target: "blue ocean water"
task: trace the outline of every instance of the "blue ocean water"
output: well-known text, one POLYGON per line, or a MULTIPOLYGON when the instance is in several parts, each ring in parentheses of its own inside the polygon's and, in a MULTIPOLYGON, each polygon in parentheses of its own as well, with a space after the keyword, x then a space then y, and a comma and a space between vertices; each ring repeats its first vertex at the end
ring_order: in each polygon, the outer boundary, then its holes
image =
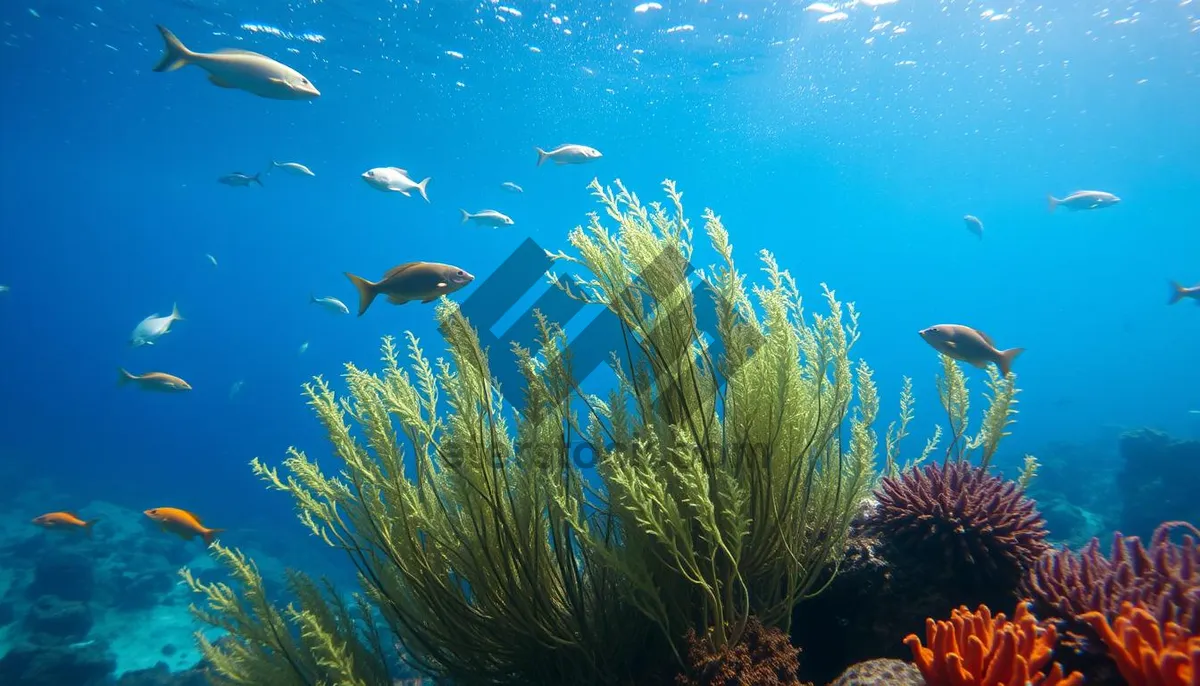
MULTIPOLYGON (((756 275, 755 254, 771 249, 818 311, 822 281, 862 311, 860 353, 876 370, 889 420, 903 375, 913 377, 920 407, 913 441, 938 419, 934 381, 939 361, 916 331, 937 323, 962 323, 987 331, 1001 347, 1027 348, 1017 364, 1022 414, 1004 451, 1010 463, 1055 441, 1086 442, 1140 425, 1200 437, 1200 308, 1189 302, 1167 307, 1167 281, 1200 284, 1200 135, 1200 4, 1177 0, 1122 3, 850 2, 821 10, 808 2, 668 1, 638 13, 635 2, 467 2, 135 0, 89 2, 18 0, 0 5, 0 227, 0 404, 0 457, 7 482, 0 504, 46 482, 60 497, 39 503, 45 512, 102 500, 137 510, 169 504, 201 513, 236 544, 239 530, 283 541, 338 569, 338 559, 306 535, 285 497, 267 492, 246 465, 255 455, 276 463, 291 444, 324 456, 325 440, 299 392, 313 374, 335 379, 344 361, 377 368, 379 339, 411 330, 436 352, 433 305, 376 303, 364 317, 334 315, 308 303, 310 294, 356 302, 345 270, 374 279, 403 261, 455 263, 477 276, 455 299, 466 299, 526 238, 555 251, 596 206, 585 186, 620 179, 645 200, 661 200, 660 181, 676 180, 697 229, 705 206, 723 216, 743 270, 756 275), (269 54, 307 75, 323 94, 310 102, 273 101, 209 85, 200 69, 152 73, 163 46, 154 24, 166 25, 195 51, 235 47, 269 54), (378 166, 401 166, 429 182, 429 203, 369 189, 358 175, 378 166), (117 368, 177 373, 195 388, 180 396, 143 393, 116 384, 117 368), (1046 198, 1080 189, 1108 190, 1123 199, 1114 209, 1049 213, 1046 198), (605 157, 589 166, 537 167, 534 146, 594 145, 605 157), (168 313, 176 302, 184 318, 154 347, 130 348, 129 333, 149 313, 168 313), (263 187, 231 188, 215 181, 229 172, 264 173, 272 160, 304 162, 317 176, 264 175, 263 187), (458 212, 492 207, 514 217, 512 228, 461 226, 458 212), (982 241, 963 227, 965 213, 984 221, 982 241), (500 189, 504 180, 522 185, 521 196, 500 189)), ((973 390, 983 390, 983 372, 968 370, 973 390)))

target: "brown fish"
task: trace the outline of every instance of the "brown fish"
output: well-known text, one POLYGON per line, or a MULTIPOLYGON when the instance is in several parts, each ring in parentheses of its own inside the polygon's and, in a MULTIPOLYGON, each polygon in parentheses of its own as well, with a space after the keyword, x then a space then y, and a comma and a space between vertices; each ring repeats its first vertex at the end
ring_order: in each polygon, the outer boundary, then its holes
POLYGON ((413 300, 429 303, 440 296, 455 292, 469 284, 475 277, 457 266, 427 262, 409 262, 397 266, 387 272, 379 282, 372 282, 350 273, 344 273, 359 291, 359 316, 363 315, 378 294, 386 295, 392 304, 401 305, 413 300))
POLYGON ((1200 284, 1190 287, 1185 287, 1174 281, 1170 281, 1171 293, 1168 303, 1170 305, 1176 304, 1183 299, 1188 298, 1195 300, 1200 306, 1200 284))
POLYGON ((225 530, 205 527, 197 516, 183 509, 167 507, 145 510, 144 514, 152 520, 156 522, 163 531, 175 534, 189 541, 197 535, 202 537, 206 544, 211 544, 218 534, 225 530))
POLYGON ((985 368, 988 361, 997 364, 1002 375, 1006 376, 1011 370, 1012 363, 1025 349, 1015 348, 1001 351, 997 348, 991 338, 982 332, 964 325, 944 324, 927 328, 918 333, 934 349, 953 359, 966 362, 979 368, 985 368))
POLYGON ((100 520, 94 519, 85 521, 73 513, 67 512, 51 512, 32 519, 33 524, 47 529, 84 531, 89 538, 92 534, 92 527, 100 520))
POLYGON ((150 391, 171 392, 189 391, 193 388, 185 381, 175 376, 161 372, 151 372, 140 375, 133 374, 122 368, 119 372, 118 384, 122 385, 133 382, 142 390, 150 391))

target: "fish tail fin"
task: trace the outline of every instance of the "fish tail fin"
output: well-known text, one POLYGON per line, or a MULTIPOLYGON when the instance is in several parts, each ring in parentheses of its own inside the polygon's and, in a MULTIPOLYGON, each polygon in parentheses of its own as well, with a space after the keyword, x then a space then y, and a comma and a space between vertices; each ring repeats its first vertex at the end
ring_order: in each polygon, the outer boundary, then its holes
POLYGON ((1167 305, 1173 305, 1182 300, 1186 293, 1184 287, 1178 282, 1172 280, 1169 281, 1170 293, 1167 305))
POLYGON ((1001 373, 1002 377, 1006 377, 1011 371, 1012 364, 1016 358, 1020 356, 1026 349, 1018 347, 1002 351, 1000 351, 997 364, 1001 373))
POLYGON ((426 177, 426 178, 417 184, 416 183, 416 188, 419 192, 422 197, 427 203, 430 202, 427 193, 427 185, 431 179, 431 177, 426 177))
POLYGON ((536 151, 538 155, 537 166, 541 166, 549 157, 548 153, 539 147, 535 147, 535 151, 536 151))
POLYGON ((171 319, 177 321, 183 321, 184 319, 181 315, 178 309, 177 304, 173 303, 173 306, 171 314, 171 319))
POLYGON ((162 25, 156 25, 164 40, 164 53, 161 59, 152 69, 156 72, 162 72, 173 71, 189 64, 194 55, 172 32, 162 25))
POLYGON ((345 274, 355 286, 359 294, 359 307, 358 316, 362 316, 370 306, 377 295, 376 284, 356 275, 346 272, 345 274))
POLYGON ((314 304, 318 302, 316 298, 315 299, 315 294, 311 293, 310 294, 310 299, 309 304, 314 304))
POLYGON ((83 526, 86 534, 89 538, 92 537, 93 532, 93 528, 100 520, 99 518, 95 518, 84 522, 83 526))
POLYGON ((125 369, 123 368, 119 368, 118 385, 122 386, 126 384, 131 381, 135 381, 136 377, 125 369))
POLYGON ((1048 208, 1049 212, 1053 213, 1061 202, 1062 201, 1056 198, 1051 194, 1047 195, 1048 204, 1048 208))
POLYGON ((250 179, 262 187, 263 185, 261 178, 261 172, 254 174, 254 176, 250 179))
POLYGON ((460 209, 461 214, 462 216, 461 223, 466 224, 470 220, 471 216, 469 212, 464 209, 460 209))
POLYGON ((206 545, 211 545, 216 539, 218 535, 225 532, 225 529, 215 528, 213 529, 204 529, 202 533, 203 541, 204 539, 206 545))

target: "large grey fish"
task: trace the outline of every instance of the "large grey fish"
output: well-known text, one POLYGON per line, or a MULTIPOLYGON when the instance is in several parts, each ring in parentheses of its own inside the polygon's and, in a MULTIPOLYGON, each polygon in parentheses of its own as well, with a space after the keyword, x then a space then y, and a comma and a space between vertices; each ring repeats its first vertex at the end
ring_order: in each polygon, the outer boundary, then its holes
POLYGON ((320 93, 310 81, 296 70, 261 54, 239 49, 224 49, 211 53, 192 52, 170 31, 163 26, 157 25, 165 43, 164 54, 152 71, 159 72, 172 71, 191 64, 198 66, 209 72, 209 81, 218 87, 242 90, 265 98, 285 100, 307 100, 319 97, 320 93))
POLYGON ((932 347, 939 352, 953 359, 963 361, 980 368, 985 368, 988 361, 997 364, 1001 374, 1005 376, 1010 372, 1012 363, 1025 349, 1015 348, 1004 350, 997 349, 992 339, 982 332, 964 325, 944 324, 931 327, 919 332, 920 336, 932 347))
POLYGON ((1070 210, 1092 210, 1115 206, 1120 202, 1120 198, 1110 192, 1081 190, 1076 191, 1061 199, 1056 198, 1052 195, 1048 195, 1049 212, 1054 212, 1060 205, 1070 210))
POLYGON ((218 182, 225 185, 236 187, 247 187, 253 183, 263 186, 261 179, 260 180, 261 172, 251 176, 238 171, 218 178, 218 182))
POLYGON ((440 296, 452 293, 466 286, 474 279, 473 275, 458 267, 441 263, 419 262, 409 262, 397 266, 388 271, 379 282, 372 282, 350 273, 345 273, 358 290, 360 302, 358 316, 362 316, 379 294, 386 295, 391 304, 402 305, 414 299, 427 304, 440 296))

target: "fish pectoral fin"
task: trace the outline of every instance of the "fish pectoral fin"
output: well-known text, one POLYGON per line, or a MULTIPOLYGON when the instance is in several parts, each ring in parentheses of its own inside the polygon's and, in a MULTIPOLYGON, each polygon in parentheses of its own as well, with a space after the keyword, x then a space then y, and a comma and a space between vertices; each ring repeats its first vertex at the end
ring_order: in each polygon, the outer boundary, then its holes
POLYGON ((235 87, 222 80, 215 75, 209 74, 208 80, 214 85, 221 88, 233 89, 235 87))
POLYGON ((447 287, 449 285, 445 282, 440 282, 437 284, 437 288, 442 289, 447 287))
POLYGON ((957 346, 955 341, 944 341, 943 344, 946 350, 950 352, 956 351, 957 346))
POLYGON ((410 193, 407 191, 400 189, 390 189, 401 194, 406 197, 411 197, 410 193))

